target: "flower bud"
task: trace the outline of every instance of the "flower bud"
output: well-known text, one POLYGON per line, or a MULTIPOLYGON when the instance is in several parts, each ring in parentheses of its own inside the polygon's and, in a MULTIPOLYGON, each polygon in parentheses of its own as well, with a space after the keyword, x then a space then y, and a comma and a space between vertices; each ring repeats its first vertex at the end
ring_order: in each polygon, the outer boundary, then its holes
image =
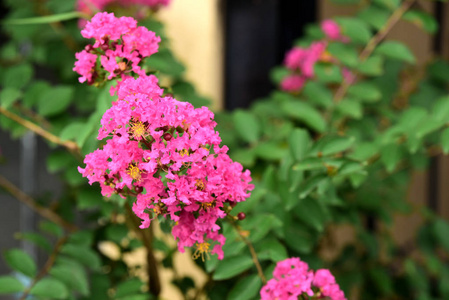
POLYGON ((240 212, 239 214, 238 212, 237 218, 240 220, 244 220, 246 218, 246 214, 242 212, 240 212))

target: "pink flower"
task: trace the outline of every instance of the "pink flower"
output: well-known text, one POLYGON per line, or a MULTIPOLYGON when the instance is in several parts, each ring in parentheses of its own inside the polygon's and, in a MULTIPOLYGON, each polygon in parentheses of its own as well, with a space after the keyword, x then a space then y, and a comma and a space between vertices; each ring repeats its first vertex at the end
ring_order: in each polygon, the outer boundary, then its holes
POLYGON ((339 26, 335 21, 331 20, 323 20, 321 24, 321 28, 322 30, 329 39, 334 41, 349 42, 349 39, 341 34, 341 31, 339 26))
MULTIPOLYGON (((94 38, 96 42, 92 45, 88 45, 82 52, 76 54, 77 61, 73 70, 83 76, 79 80, 83 82, 87 80, 88 84, 93 84, 94 80, 92 79, 91 70, 96 69, 99 71, 94 75, 98 75, 99 81, 103 81, 105 76, 109 80, 115 77, 122 79, 128 78, 133 73, 139 75, 144 76, 145 72, 140 66, 142 59, 150 56, 158 51, 160 38, 156 36, 154 32, 150 31, 144 27, 137 27, 137 21, 129 17, 115 17, 113 13, 97 13, 86 25, 81 34, 86 38, 94 38)), ((113 93, 118 88, 113 88, 113 93)))
POLYGON ((281 85, 281 89, 288 92, 299 92, 305 84, 306 78, 300 75, 289 75, 282 80, 281 85))
POLYGON ((300 71, 303 76, 307 78, 313 77, 314 73, 314 65, 318 62, 325 51, 327 43, 323 41, 319 41, 311 44, 309 48, 295 47, 288 52, 287 51, 286 57, 284 62, 285 66, 293 71, 300 71))
POLYGON ((77 60, 75 63, 75 68, 74 66, 73 70, 81 75, 83 75, 79 78, 79 82, 84 83, 82 82, 88 81, 86 82, 91 83, 93 80, 93 75, 95 71, 95 68, 97 56, 88 52, 85 50, 82 51, 77 53, 76 52, 75 56, 77 60))
POLYGON ((78 169, 91 183, 99 181, 103 196, 110 196, 113 192, 120 195, 135 194, 137 199, 132 208, 135 214, 142 219, 141 228, 147 228, 155 217, 162 216, 177 222, 172 231, 173 236, 178 242, 178 248, 182 253, 185 247, 196 247, 195 255, 202 256, 212 253, 217 254, 219 259, 223 258, 222 247, 226 241, 216 222, 226 216, 225 207, 229 203, 245 201, 254 187, 250 183, 251 179, 249 170, 244 171, 242 166, 228 157, 226 146, 220 147, 221 139, 215 129, 214 114, 205 107, 195 109, 190 103, 178 101, 170 97, 161 97, 163 91, 157 84, 157 77, 151 76, 142 76, 137 79, 127 78, 118 87, 118 101, 112 103, 112 107, 105 112, 102 118, 98 138, 102 139, 110 137, 102 148, 86 156, 85 161, 86 167, 78 169))
POLYGON ((270 300, 274 299, 283 300, 297 300, 300 295, 306 294, 309 296, 315 296, 320 299, 324 296, 332 300, 346 300, 344 294, 339 287, 329 270, 323 269, 318 270, 315 274, 312 270, 309 270, 307 263, 303 262, 298 258, 291 258, 278 262, 273 272, 273 278, 268 281, 266 285, 262 287, 260 294, 262 300, 270 300), (318 290, 319 290, 315 294, 314 290, 318 290))

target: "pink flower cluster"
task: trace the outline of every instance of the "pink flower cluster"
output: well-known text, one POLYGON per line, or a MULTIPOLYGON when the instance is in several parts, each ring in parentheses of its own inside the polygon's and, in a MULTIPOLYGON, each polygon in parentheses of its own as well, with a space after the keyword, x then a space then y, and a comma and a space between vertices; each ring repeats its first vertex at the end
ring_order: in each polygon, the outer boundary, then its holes
POLYGON ((78 0, 76 3, 76 10, 92 16, 95 12, 102 11, 106 10, 108 6, 114 5, 118 5, 124 7, 128 7, 132 5, 153 8, 151 9, 156 9, 162 6, 168 6, 172 0, 78 0))
POLYGON ((349 43, 349 38, 343 35, 342 35, 340 27, 335 21, 331 20, 324 20, 321 24, 321 29, 329 40, 334 41, 338 41, 347 43, 348 41, 349 43))
POLYGON ((89 179, 89 183, 99 182, 104 196, 109 196, 114 193, 122 195, 135 195, 137 199, 133 206, 133 211, 142 221, 141 228, 149 227, 151 220, 161 215, 176 222, 172 232, 178 243, 179 250, 183 252, 185 247, 196 246, 198 256, 210 252, 218 254, 219 259, 223 258, 222 247, 226 239, 219 231, 220 227, 216 224, 217 220, 226 216, 225 208, 230 204, 245 201, 253 187, 249 170, 244 171, 240 164, 232 161, 226 153, 228 148, 219 146, 221 140, 214 128, 216 124, 213 119, 214 114, 205 107, 195 109, 190 103, 177 101, 171 97, 162 97, 163 90, 158 86, 156 77, 142 75, 138 79, 130 78, 124 80, 118 90, 118 99, 102 117, 98 139, 109 138, 103 147, 87 155, 84 161, 86 165, 85 169, 79 168, 80 172, 89 179), (211 251, 209 240, 216 244, 211 251))
MULTIPOLYGON (((292 72, 282 80, 280 86, 282 90, 289 92, 296 93, 300 92, 306 81, 314 76, 314 67, 316 63, 320 61, 325 62, 333 62, 334 60, 326 50, 328 43, 329 42, 325 40, 314 42, 307 48, 299 47, 295 47, 288 51, 283 64, 292 72)), ((331 20, 326 20, 321 23, 321 27, 328 40, 333 41, 347 42, 350 40, 341 34, 340 29, 337 23, 331 20)))
POLYGON ((115 77, 123 79, 130 76, 128 75, 132 72, 139 75, 145 75, 145 72, 139 65, 142 59, 156 53, 158 50, 160 39, 155 33, 142 26, 137 26, 137 21, 130 17, 115 17, 113 13, 97 13, 81 32, 83 37, 96 39, 94 45, 87 45, 83 51, 76 53, 77 60, 73 69, 80 75, 79 81, 94 84, 97 78, 101 80, 105 77, 110 80, 115 77))
POLYGON ((339 287, 330 271, 326 269, 320 269, 315 272, 309 269, 308 264, 302 261, 298 258, 290 258, 282 261, 278 262, 273 272, 273 278, 268 281, 266 285, 262 287, 260 294, 262 300, 270 300, 274 299, 283 300, 297 300, 299 296, 305 294, 311 297, 316 297, 316 299, 345 300, 344 294, 339 287))

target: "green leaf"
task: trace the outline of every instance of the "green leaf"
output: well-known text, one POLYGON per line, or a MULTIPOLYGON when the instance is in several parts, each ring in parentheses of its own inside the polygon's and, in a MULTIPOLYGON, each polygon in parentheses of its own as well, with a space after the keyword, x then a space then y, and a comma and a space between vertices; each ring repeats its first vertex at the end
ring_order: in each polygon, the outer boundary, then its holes
POLYGON ((382 98, 382 94, 380 90, 375 84, 367 82, 359 82, 359 83, 352 85, 348 90, 348 94, 359 99, 363 101, 370 102, 374 102, 378 101, 382 98))
POLYGON ((117 286, 117 288, 115 296, 117 298, 132 295, 138 293, 142 291, 143 283, 140 279, 136 278, 132 278, 132 279, 122 282, 117 286))
POLYGON ((26 106, 30 108, 38 103, 39 99, 41 98, 43 94, 51 88, 47 81, 38 81, 34 80, 26 90, 23 99, 22 103, 26 106))
POLYGON ((77 199, 77 207, 82 210, 85 209, 89 209, 99 207, 103 202, 103 200, 99 187, 92 186, 88 186, 80 189, 79 192, 77 199))
POLYGON ((413 64, 417 61, 416 60, 413 54, 409 49, 407 46, 400 42, 394 41, 385 41, 376 48, 375 53, 377 54, 381 54, 389 58, 390 58, 407 62, 413 64))
POLYGON ((88 281, 86 272, 82 266, 76 262, 68 259, 58 259, 56 264, 49 272, 50 275, 64 283, 69 289, 79 292, 82 296, 87 296, 90 294, 88 281))
POLYGON ((327 48, 328 51, 343 64, 350 67, 355 67, 358 63, 358 53, 356 49, 352 46, 351 45, 342 43, 335 42, 330 44, 327 48))
POLYGON ((10 67, 3 71, 2 77, 3 79, 3 86, 9 88, 14 88, 19 89, 25 86, 30 80, 33 76, 33 69, 31 65, 27 64, 21 64, 14 66, 10 67))
POLYGON ((83 246, 74 245, 70 244, 67 244, 62 247, 61 252, 66 255, 71 257, 77 261, 93 270, 99 269, 101 265, 101 261, 97 253, 91 249, 83 246))
POLYGON ((306 155, 308 150, 309 150, 311 142, 311 139, 309 134, 306 130, 298 128, 295 128, 292 132, 289 137, 289 142, 290 150, 292 155, 296 160, 300 160, 304 158, 306 155))
POLYGON ((324 132, 326 128, 326 122, 319 112, 314 108, 308 104, 303 102, 296 101, 289 101, 281 103, 281 107, 285 114, 291 117, 301 121, 316 131, 320 132, 324 132))
POLYGON ((383 164, 384 164, 388 172, 393 172, 397 165, 400 161, 402 157, 402 152, 400 146, 395 144, 390 144, 381 149, 381 160, 383 164))
POLYGON ((446 128, 446 130, 445 128, 441 134, 440 139, 441 146, 444 154, 448 154, 449 152, 449 128, 446 128))
POLYGON ((69 295, 68 289, 63 283, 58 280, 51 278, 44 278, 36 283, 36 285, 30 290, 30 294, 36 296, 46 297, 52 299, 66 299, 69 295))
POLYGON ((50 15, 39 17, 24 18, 16 19, 9 19, 3 22, 3 24, 8 25, 19 25, 42 24, 51 23, 81 18, 85 17, 85 14, 82 13, 77 11, 73 11, 75 12, 62 13, 60 14, 50 15))
POLYGON ((22 96, 22 92, 20 90, 13 88, 12 88, 7 87, 0 91, 0 102, 2 107, 4 108, 8 108, 12 105, 22 96))
POLYGON ((290 72, 287 68, 283 67, 277 66, 270 71, 270 77, 273 83, 278 84, 287 76, 291 73, 290 72))
POLYGON ((46 232, 57 237, 62 237, 63 233, 63 229, 58 225, 54 223, 47 221, 42 221, 39 223, 39 227, 41 231, 46 232))
POLYGON ((69 140, 73 140, 77 137, 78 137, 81 131, 84 127, 85 126, 85 122, 73 122, 69 124, 61 131, 60 135, 60 139, 63 141, 69 140))
POLYGON ((300 187, 300 191, 299 198, 302 199, 306 198, 317 186, 327 179, 328 176, 322 174, 318 174, 316 175, 308 178, 300 187))
POLYGON ((19 272, 29 277, 34 277, 37 271, 37 267, 34 261, 31 256, 22 250, 18 249, 12 249, 4 252, 4 258, 9 267, 10 267, 14 270, 19 272))
POLYGON ((316 63, 314 67, 315 74, 318 80, 319 81, 325 83, 341 83, 342 79, 343 79, 342 74, 339 67, 333 64, 320 63, 316 63))
POLYGON ((67 109, 68 105, 69 106, 74 94, 74 87, 67 85, 61 85, 54 87, 44 93, 43 94, 38 103, 38 111, 40 115, 47 116, 52 116, 60 113, 67 109))
POLYGON ((288 149, 275 142, 268 141, 263 143, 258 144, 255 150, 256 155, 262 159, 267 160, 279 160, 283 158, 288 152, 288 149))
POLYGON ((53 152, 47 157, 47 168, 50 173, 54 173, 60 171, 70 165, 70 164, 73 160, 73 156, 67 151, 62 150, 58 150, 53 152))
POLYGON ((22 283, 16 278, 11 276, 0 276, 0 295, 3 294, 9 294, 16 293, 24 291, 24 287, 22 283))
POLYGON ((233 117, 235 129, 237 133, 243 140, 247 142, 252 143, 256 142, 259 138, 260 134, 260 127, 258 121, 254 115, 246 111, 240 110, 234 111, 233 117))
POLYGON ((231 278, 249 269, 253 265, 253 261, 251 257, 246 255, 244 256, 237 256, 226 258, 226 257, 221 261, 219 261, 218 265, 214 273, 212 278, 215 280, 223 280, 231 278))
POLYGON ((443 126, 445 122, 444 121, 440 121, 433 118, 429 118, 426 120, 421 124, 420 125, 416 131, 415 136, 419 139, 423 138, 426 135, 437 130, 443 126))
POLYGON ((308 81, 304 86, 302 91, 304 95, 306 95, 310 102, 316 103, 326 108, 332 105, 332 100, 333 96, 331 91, 324 85, 318 82, 312 81, 308 81))
POLYGON ((267 233, 272 229, 281 225, 281 222, 274 214, 265 213, 259 214, 255 216, 249 216, 245 219, 244 228, 245 230, 249 230, 251 232, 249 238, 252 242, 256 242, 266 236, 267 233))
POLYGON ((328 141, 322 146, 321 150, 321 154, 324 156, 332 155, 333 154, 348 150, 354 143, 356 138, 352 137, 346 137, 344 138, 335 138, 328 141))
POLYGON ((325 208, 318 200, 308 197, 303 200, 294 210, 297 217, 306 224, 310 226, 319 232, 323 232, 325 223, 329 220, 329 213, 325 208))
POLYGON ((361 20, 357 18, 344 18, 340 17, 336 19, 337 23, 341 26, 342 34, 350 38, 351 42, 362 44, 366 44, 371 39, 372 34, 366 23, 361 20))
POLYGON ((311 252, 315 244, 317 235, 313 233, 310 229, 305 226, 298 226, 298 224, 291 224, 285 223, 284 227, 285 233, 285 241, 287 245, 295 250, 301 254, 306 254, 311 252))
POLYGON ((52 251, 52 246, 50 242, 44 237, 41 234, 28 232, 23 232, 25 233, 18 233, 16 237, 22 240, 26 240, 32 242, 44 250, 49 253, 52 251))
POLYGON ((236 285, 232 288, 227 297, 228 300, 245 300, 254 299, 259 293, 262 284, 261 280, 259 276, 254 274, 238 281, 236 285))
POLYGON ((437 219, 433 225, 433 232, 435 237, 438 241, 441 246, 449 252, 449 234, 448 236, 449 228, 449 223, 446 221, 442 219, 437 219))
POLYGON ((276 263, 277 262, 285 259, 289 257, 286 250, 284 246, 278 241, 274 239, 270 239, 268 240, 262 240, 259 244, 255 246, 257 255, 260 260, 264 260, 267 259, 271 260, 276 263))
POLYGON ((391 14, 387 11, 377 6, 372 5, 367 8, 361 11, 358 15, 358 17, 366 22, 375 28, 376 30, 380 30, 385 24, 389 18, 391 14))
POLYGON ((145 60, 145 64, 151 68, 151 69, 156 70, 171 76, 178 77, 182 76, 186 68, 175 58, 170 50, 166 49, 162 49, 145 60))
POLYGON ((446 123, 449 118, 449 97, 445 97, 439 98, 434 104, 432 108, 432 117, 436 120, 441 121, 446 123))
POLYGON ((370 57, 360 64, 357 67, 360 72, 361 73, 365 75, 372 76, 379 76, 383 74, 384 73, 384 69, 383 64, 384 66, 384 61, 383 57, 376 55, 372 56, 370 56, 370 57))
POLYGON ((434 17, 422 10, 409 10, 403 15, 403 19, 415 24, 419 27, 432 34, 436 33, 438 29, 438 23, 435 19, 434 17))
POLYGON ((391 10, 394 10, 400 6, 401 2, 401 0, 374 0, 373 2, 378 5, 382 6, 391 10))
POLYGON ((344 99, 336 106, 336 110, 342 114, 343 116, 347 116, 356 119, 361 119, 363 115, 363 108, 361 103, 357 101, 351 100, 353 99, 344 99))
POLYGON ((325 164, 322 159, 314 157, 310 158, 308 158, 296 164, 292 167, 293 170, 298 171, 312 170, 321 169, 325 170, 325 164))

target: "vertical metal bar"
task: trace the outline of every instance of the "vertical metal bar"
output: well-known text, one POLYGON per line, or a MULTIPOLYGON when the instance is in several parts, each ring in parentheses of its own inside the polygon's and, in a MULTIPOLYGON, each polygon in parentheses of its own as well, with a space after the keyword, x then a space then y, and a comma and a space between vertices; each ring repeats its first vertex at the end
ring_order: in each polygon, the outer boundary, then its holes
MULTIPOLYGON (((35 134, 31 132, 27 132, 21 139, 20 157, 20 188, 26 193, 32 195, 36 190, 36 175, 37 140, 35 134)), ((20 211, 20 232, 34 231, 35 227, 35 214, 31 209, 23 204, 21 204, 20 211)), ((22 249, 31 255, 33 259, 37 260, 37 250, 34 244, 26 241, 22 241, 22 249)))
MULTIPOLYGON (((428 188, 427 190, 428 196, 428 205, 430 209, 437 213, 439 208, 439 190, 440 186, 439 181, 439 171, 440 167, 439 162, 440 161, 438 157, 433 157, 430 162, 430 166, 428 172, 427 184, 428 188)), ((438 55, 442 55, 443 49, 443 38, 444 12, 444 8, 443 3, 439 2, 434 2, 434 16, 439 24, 439 28, 437 32, 434 37, 433 44, 433 49, 434 53, 438 55)))

